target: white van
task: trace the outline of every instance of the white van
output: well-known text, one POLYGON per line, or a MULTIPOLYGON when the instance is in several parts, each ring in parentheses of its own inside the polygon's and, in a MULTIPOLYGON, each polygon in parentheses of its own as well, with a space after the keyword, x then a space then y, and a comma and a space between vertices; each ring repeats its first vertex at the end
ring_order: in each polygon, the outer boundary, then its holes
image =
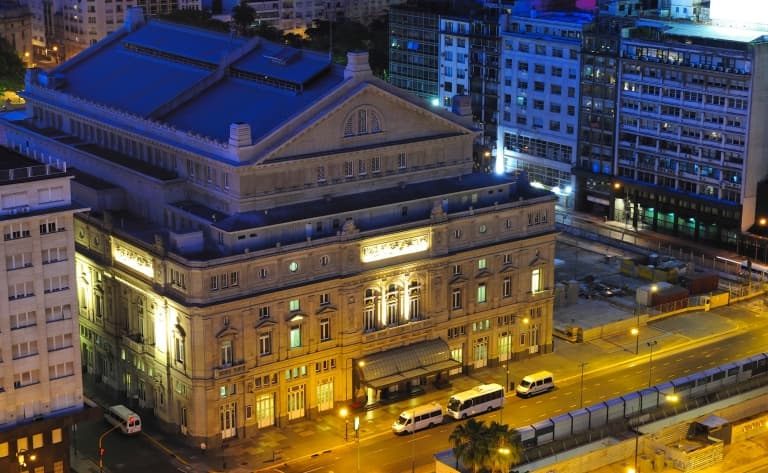
POLYGON ((137 434, 141 432, 141 420, 139 415, 122 405, 116 405, 105 409, 104 412, 104 417, 107 422, 114 426, 119 427, 122 432, 129 435, 137 434))
POLYGON ((416 407, 402 412, 398 418, 393 424, 392 429, 395 434, 413 433, 416 431, 438 425, 443 423, 443 407, 434 401, 433 403, 416 407))
POLYGON ((552 373, 547 371, 541 371, 525 376, 517 386, 516 391, 517 395, 521 397, 529 397, 553 390, 555 386, 552 373))

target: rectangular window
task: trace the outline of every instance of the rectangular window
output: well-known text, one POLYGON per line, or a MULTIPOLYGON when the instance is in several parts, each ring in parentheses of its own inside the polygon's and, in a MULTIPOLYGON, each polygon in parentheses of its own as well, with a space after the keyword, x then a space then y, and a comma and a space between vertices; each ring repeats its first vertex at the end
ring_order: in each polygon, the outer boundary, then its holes
POLYGON ((272 337, 271 332, 267 332, 259 334, 259 355, 270 355, 272 352, 271 345, 271 339, 272 337))
POLYGON ((377 173, 381 172, 381 158, 379 157, 373 157, 371 160, 371 172, 373 173, 377 173))
POLYGON ((289 301, 289 310, 293 312, 293 311, 297 311, 300 310, 300 304, 298 299, 293 299, 289 301))
POLYGON ((229 285, 232 286, 238 286, 239 284, 239 272, 230 272, 229 277, 229 285))
POLYGON ((460 288, 455 288, 452 292, 452 308, 454 309, 458 309, 462 308, 462 292, 460 288))
POLYGON ((29 312, 24 312, 10 315, 10 327, 12 330, 26 327, 36 325, 36 314, 34 310, 29 312))
POLYGON ((484 258, 482 258, 478 260, 478 270, 482 270, 487 269, 487 260, 484 258))
POLYGON ((220 366, 230 366, 233 361, 233 349, 231 340, 226 340, 221 343, 220 348, 220 366))
POLYGON ((174 349, 176 361, 183 364, 185 360, 185 339, 177 337, 175 339, 175 349, 174 349))
POLYGON ((48 293, 61 291, 69 288, 69 284, 68 275, 63 275, 44 279, 44 292, 48 293))
POLYGON ((344 176, 348 178, 354 177, 353 176, 353 162, 351 161, 345 161, 344 164, 344 176))
POLYGON ((320 166, 318 167, 317 168, 317 181, 318 183, 322 183, 326 182, 326 177, 325 168, 324 166, 320 166))
POLYGON ((47 339, 47 347, 49 352, 71 347, 72 345, 72 333, 68 333, 49 337, 47 339))
POLYGON ((216 289, 217 291, 219 287, 218 284, 218 277, 216 276, 211 276, 210 279, 210 290, 215 291, 216 289))
POLYGON ((483 303, 487 302, 486 295, 486 283, 482 283, 478 285, 477 292, 477 297, 478 303, 483 303))
POLYGON ((45 234, 56 233, 57 231, 64 230, 61 228, 57 225, 57 220, 54 218, 48 218, 41 221, 39 226, 41 234, 45 234))
POLYGON ((502 284, 502 297, 510 297, 512 292, 511 290, 512 286, 511 277, 504 277, 502 284))
POLYGON ((401 151, 398 155, 398 169, 405 169, 407 166, 407 162, 406 153, 401 151))
POLYGON ((531 271, 531 292, 535 294, 543 290, 542 285, 542 270, 538 268, 531 271))
POLYGON ((453 266, 453 274, 454 276, 462 274, 462 268, 460 264, 456 264, 454 265, 453 266))
POLYGON ((268 319, 270 316, 270 310, 269 306, 263 306, 259 308, 259 314, 261 319, 268 319))
POLYGON ((326 305, 330 304, 330 294, 328 293, 322 293, 321 292, 319 301, 320 305, 326 305))
MULTIPOLYGON (((43 264, 49 264, 54 262, 63 261, 67 260, 67 250, 65 246, 60 248, 55 248, 43 249, 41 253, 42 257, 43 264)), ((31 263, 28 264, 31 266, 31 263)))
POLYGON ((320 320, 320 341, 326 341, 331 339, 330 331, 330 319, 326 318, 320 320))
POLYGON ((297 326, 290 329, 290 348, 297 348, 301 347, 301 326, 297 326))
POLYGON ((358 175, 362 176, 367 174, 366 169, 366 162, 362 159, 358 161, 358 175))

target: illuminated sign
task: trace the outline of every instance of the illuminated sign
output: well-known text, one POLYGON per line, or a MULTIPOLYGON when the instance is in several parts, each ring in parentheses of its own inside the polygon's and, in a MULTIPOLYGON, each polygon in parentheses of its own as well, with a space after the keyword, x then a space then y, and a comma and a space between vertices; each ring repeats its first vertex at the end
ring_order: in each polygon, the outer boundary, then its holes
POLYGON ((125 246, 116 240, 112 240, 113 256, 114 260, 139 272, 150 278, 154 277, 154 272, 151 257, 132 248, 125 246))
POLYGON ((414 236, 367 245, 361 246, 361 261, 365 263, 416 253, 429 250, 429 239, 427 234, 414 236))

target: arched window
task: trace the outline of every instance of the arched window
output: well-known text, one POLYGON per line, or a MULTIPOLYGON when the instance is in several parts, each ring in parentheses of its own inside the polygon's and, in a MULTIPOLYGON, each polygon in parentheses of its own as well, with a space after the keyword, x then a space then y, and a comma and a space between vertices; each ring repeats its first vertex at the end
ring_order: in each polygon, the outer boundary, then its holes
POLYGON ((419 320, 422 318, 421 309, 421 286, 417 280, 411 280, 409 287, 409 318, 412 320, 419 320))
POLYGON ((390 284, 387 291, 387 310, 385 322, 386 326, 396 325, 399 323, 400 307, 400 292, 398 287, 394 284, 390 284))
POLYGON ((347 116, 344 125, 343 135, 347 137, 357 136, 383 132, 382 121, 378 112, 369 107, 359 107, 347 116))
POLYGON ((363 315, 364 319, 363 324, 363 330, 366 332, 376 330, 377 326, 376 322, 378 313, 378 303, 379 295, 377 291, 373 289, 366 289, 365 293, 364 302, 363 315))

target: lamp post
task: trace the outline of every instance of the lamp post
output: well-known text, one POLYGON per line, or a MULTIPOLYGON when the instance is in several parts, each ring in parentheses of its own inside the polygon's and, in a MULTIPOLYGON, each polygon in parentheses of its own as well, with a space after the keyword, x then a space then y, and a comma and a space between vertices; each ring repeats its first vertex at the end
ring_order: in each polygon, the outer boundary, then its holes
POLYGON ((346 443, 348 440, 348 428, 349 424, 348 417, 348 410, 345 406, 344 408, 341 408, 339 412, 340 416, 344 419, 345 426, 344 435, 344 439, 346 443))
POLYGON ((646 343, 649 348, 650 352, 649 353, 649 373, 648 386, 650 389, 652 382, 652 370, 653 352, 653 348, 659 343, 655 340, 653 340, 646 343))
POLYGON ((585 366, 589 364, 588 362, 581 362, 580 365, 581 370, 580 383, 580 400, 579 407, 582 408, 583 406, 583 398, 584 376, 584 370, 585 366))
POLYGON ((23 472, 28 466, 27 461, 32 462, 36 461, 36 455, 30 452, 26 449, 22 449, 18 451, 17 450, 16 455, 19 467, 19 473, 23 472))
MULTIPOLYGON (((507 316, 506 345, 507 357, 505 365, 505 382, 504 391, 505 393, 511 390, 509 378, 509 363, 511 359, 512 349, 512 341, 511 324, 514 319, 520 319, 525 326, 530 322, 529 318, 511 314, 512 315, 507 316)), ((500 423, 503 423, 503 417, 504 403, 502 406, 500 413, 500 423)))
POLYGON ((635 327, 633 327, 630 332, 636 339, 635 355, 639 355, 639 328, 635 327))

